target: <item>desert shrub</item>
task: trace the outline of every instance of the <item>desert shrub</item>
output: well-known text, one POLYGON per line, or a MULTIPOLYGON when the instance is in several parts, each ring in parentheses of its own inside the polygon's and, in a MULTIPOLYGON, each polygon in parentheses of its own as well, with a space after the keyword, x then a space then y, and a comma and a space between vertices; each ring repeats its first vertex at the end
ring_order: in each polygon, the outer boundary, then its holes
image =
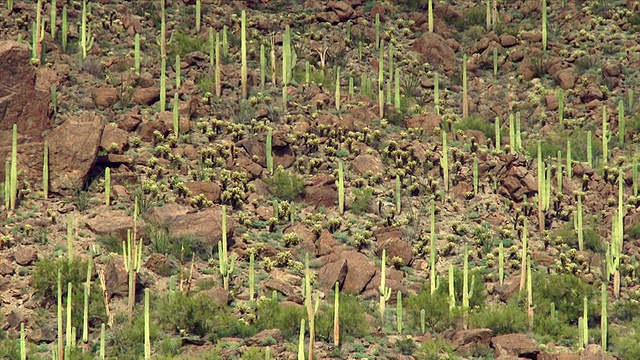
POLYGON ((610 328, 609 332, 610 336, 609 349, 621 359, 640 359, 640 318, 636 317, 628 326, 617 328, 610 328))
POLYGON ((441 340, 426 341, 414 356, 418 360, 429 360, 452 359, 459 359, 459 357, 452 355, 453 352, 452 345, 449 344, 441 340))
POLYGON ((234 317, 228 307, 220 304, 206 294, 202 293, 187 296, 178 292, 161 297, 155 305, 153 314, 162 329, 178 333, 185 332, 189 334, 202 337, 214 342, 220 338, 230 336, 246 337, 253 334, 252 329, 234 317))
MULTIPOLYGON (((421 319, 420 315, 421 309, 425 309, 425 325, 427 330, 435 333, 439 333, 449 328, 453 328, 459 319, 459 311, 450 312, 449 307, 449 296, 442 291, 437 291, 433 294, 430 293, 430 289, 428 286, 423 288, 419 294, 412 296, 408 296, 404 301, 404 307, 405 317, 404 322, 408 331, 412 333, 419 334, 421 330, 421 319)), ((440 289, 444 285, 440 284, 440 289)))
POLYGON ((627 227, 627 229, 625 229, 625 233, 629 236, 630 239, 636 239, 640 238, 640 223, 635 223, 627 227))
MULTIPOLYGON (((550 233, 550 239, 561 239, 562 242, 573 248, 578 248, 578 239, 577 232, 573 227, 573 223, 569 222, 562 225, 562 226, 550 233)), ((583 243, 584 249, 601 254, 605 252, 606 248, 600 236, 593 227, 583 227, 583 243)))
POLYGON ((573 344, 578 336, 577 329, 575 326, 571 326, 567 323, 562 321, 557 317, 552 317, 550 313, 550 308, 546 309, 536 306, 534 317, 533 332, 539 337, 539 341, 544 342, 551 341, 559 345, 565 345, 569 346, 573 344))
MULTIPOLYGON (((197 36, 193 37, 189 35, 184 33, 176 32, 171 35, 170 41, 167 42, 167 51, 169 59, 172 59, 173 59, 175 63, 175 56, 179 55, 182 57, 187 54, 196 51, 200 51, 207 52, 207 45, 205 40, 197 36)), ((171 66, 172 62, 170 60, 167 62, 167 66, 171 66)))
POLYGON ((282 331, 284 337, 291 341, 296 340, 299 333, 300 320, 306 317, 306 311, 303 307, 294 305, 283 305, 276 301, 269 299, 259 303, 257 310, 255 324, 258 331, 276 328, 282 331))
POLYGON ((456 132, 459 130, 463 131, 472 130, 476 130, 481 132, 485 135, 486 139, 494 139, 495 135, 495 128, 493 122, 489 122, 483 119, 475 117, 468 116, 453 124, 453 128, 456 132))
POLYGON ((257 347, 251 346, 253 347, 249 347, 243 352, 242 357, 243 360, 261 360, 265 358, 265 350, 258 347, 257 347))
POLYGON ((350 210, 355 214, 362 214, 368 212, 370 207, 370 204, 373 198, 373 188, 369 187, 366 187, 362 189, 355 188, 353 191, 354 195, 354 199, 350 206, 350 210))
POLYGON ((526 332, 528 328, 528 318, 526 313, 515 298, 506 304, 494 304, 476 312, 472 312, 470 319, 472 327, 483 328, 488 328, 492 330, 495 335, 507 334, 512 333, 526 332))
MULTIPOLYGON (((134 317, 132 322, 128 323, 126 320, 121 323, 116 323, 111 334, 110 340, 106 347, 106 353, 109 358, 113 357, 120 359, 139 359, 144 357, 144 329, 145 325, 143 313, 140 313, 134 317)), ((156 323, 152 321, 150 324, 150 338, 152 342, 157 341, 160 335, 158 327, 156 323)))
MULTIPOLYGON (((562 323, 577 323, 577 318, 583 315, 583 298, 592 299, 600 299, 594 287, 582 279, 571 274, 557 274, 535 273, 532 280, 533 296, 533 301, 537 309, 542 309, 543 312, 550 312, 552 301, 555 305, 557 317, 562 323)), ((595 324, 600 311, 600 306, 595 303, 589 303, 589 322, 595 324)))
POLYGON ((575 67, 579 75, 581 75, 589 71, 598 67, 600 62, 600 60, 598 56, 594 54, 586 54, 581 57, 575 61, 575 67))
MULTIPOLYGON (((366 313, 364 308, 361 304, 359 298, 353 295, 340 293, 339 314, 340 334, 341 344, 350 341, 354 338, 362 338, 369 335, 369 325, 366 318, 366 313)), ((328 342, 333 339, 334 306, 324 308, 322 312, 319 311, 316 320, 316 334, 318 338, 328 342)), ((333 304, 334 297, 333 293, 326 299, 329 303, 333 304)))
POLYGON ((640 314, 640 302, 636 300, 629 300, 627 301, 614 303, 613 309, 610 309, 609 320, 613 322, 628 322, 632 320, 640 314))
MULTIPOLYGON (((551 158, 555 160, 560 150, 566 160, 566 152, 567 140, 571 140, 572 161, 587 162, 587 139, 588 131, 580 130, 575 130, 570 133, 565 131, 561 132, 545 137, 545 141, 541 142, 541 153, 543 159, 551 158)), ((602 156, 602 150, 601 141, 598 141, 593 131, 592 138, 592 153, 594 160, 602 156)), ((527 145, 527 152, 532 158, 537 159, 537 142, 533 141, 527 145)))
POLYGON ((169 245, 169 253, 179 259, 180 259, 183 246, 185 259, 191 259, 192 255, 203 260, 206 260, 210 258, 213 250, 211 245, 207 245, 206 241, 200 236, 193 234, 185 234, 179 235, 170 236, 169 245))
POLYGON ((19 340, 15 339, 10 339, 6 338, 6 332, 2 331, 0 343, 0 358, 7 359, 20 359, 20 344, 19 340))
POLYGON ((299 175, 283 169, 282 167, 278 167, 271 178, 265 179, 265 183, 269 186, 272 194, 281 200, 294 201, 300 197, 304 191, 304 181, 299 175))
POLYGON ((96 235, 96 241, 102 245, 109 253, 122 253, 122 243, 123 239, 116 233, 113 233, 108 235, 96 235))
POLYGON ((486 11, 483 6, 479 6, 468 9, 464 12, 462 17, 455 18, 453 21, 453 25, 458 29, 458 31, 462 32, 471 27, 476 26, 483 26, 485 23, 486 15, 486 11))
POLYGON ((395 345, 395 346, 401 354, 406 355, 413 355, 418 346, 417 345, 410 337, 406 337, 408 338, 400 339, 396 340, 395 345))
MULTIPOLYGON (((86 280, 87 267, 87 263, 77 259, 70 262, 66 259, 54 259, 44 258, 36 264, 35 268, 32 274, 32 285, 36 295, 41 298, 45 306, 57 304, 57 279, 58 269, 60 270, 62 287, 62 294, 64 305, 67 301, 68 282, 72 283, 72 325, 78 329, 82 329, 84 302, 84 284, 86 280)), ((91 278, 93 283, 91 287, 89 313, 89 324, 91 327, 98 326, 106 317, 102 295, 102 291, 96 283, 96 279, 91 278)), ((79 337, 82 332, 78 332, 79 337)))

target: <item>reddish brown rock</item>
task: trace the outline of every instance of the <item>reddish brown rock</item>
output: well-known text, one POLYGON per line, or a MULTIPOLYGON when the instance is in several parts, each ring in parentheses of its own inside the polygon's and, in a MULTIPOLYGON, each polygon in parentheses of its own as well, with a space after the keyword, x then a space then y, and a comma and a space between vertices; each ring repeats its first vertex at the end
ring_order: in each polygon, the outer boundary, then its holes
POLYGON ((509 47, 514 46, 518 44, 518 41, 516 37, 510 34, 504 33, 500 35, 500 45, 504 47, 509 47))
POLYGON ((412 247, 407 242, 403 240, 401 232, 398 230, 383 230, 375 235, 378 246, 376 253, 381 257, 382 250, 386 250, 387 264, 394 265, 393 260, 395 258, 401 259, 402 266, 410 266, 414 259, 412 247))
POLYGON ((20 245, 14 249, 13 256, 17 264, 24 266, 30 266, 33 262, 37 260, 37 252, 35 248, 31 246, 20 245))
POLYGON ((334 207, 338 199, 338 195, 334 177, 330 175, 322 175, 320 176, 316 176, 312 185, 306 187, 303 197, 304 201, 309 204, 317 207, 321 206, 330 207, 334 207))
POLYGON ((160 88, 156 87, 149 87, 145 88, 139 88, 134 91, 133 96, 133 100, 136 104, 141 105, 146 105, 148 106, 153 104, 159 100, 160 96, 160 88))
POLYGON ((508 334, 504 335, 496 336, 491 339, 491 345, 495 350, 497 357, 506 356, 513 356, 527 358, 535 358, 539 350, 535 341, 526 335, 522 334, 508 334))
POLYGON ((42 89, 35 88, 38 73, 34 67, 30 65, 31 52, 27 45, 12 41, 0 41, 0 64, 4 64, 0 69, 0 78, 2 82, 0 86, 0 131, 11 131, 13 124, 18 124, 18 132, 23 136, 36 140, 42 140, 42 132, 51 128, 50 107, 50 87, 42 89))
POLYGON ((118 91, 114 87, 108 86, 101 86, 99 87, 94 87, 91 92, 93 100, 96 106, 108 108, 115 104, 118 100, 118 91))
POLYGON ((123 152, 128 145, 128 132, 115 126, 108 125, 104 127, 100 143, 100 147, 104 150, 110 153, 115 153, 119 154, 123 152))
POLYGON ((89 172, 97 160, 98 151, 106 120, 98 114, 84 113, 79 116, 68 116, 65 122, 49 133, 46 138, 49 143, 50 192, 66 193, 83 184, 89 172))
POLYGON ((220 203, 221 187, 216 183, 208 181, 194 181, 192 182, 186 182, 185 185, 191 192, 191 196, 204 195, 206 199, 215 203, 220 203))
POLYGON ((384 173, 384 166, 380 158, 372 155, 367 154, 363 154, 357 156, 351 163, 351 168, 355 174, 361 176, 367 172, 374 174, 379 174, 384 173))
POLYGON ((218 286, 219 287, 214 287, 210 289, 202 292, 209 296, 213 299, 215 303, 220 305, 225 306, 229 305, 233 299, 229 291, 223 288, 218 286))
MULTIPOLYGON (((132 217, 128 215, 122 210, 105 210, 100 211, 100 215, 91 218, 86 221, 86 227, 97 235, 106 236, 117 236, 124 241, 127 237, 127 229, 132 230, 134 223, 132 217)), ((140 229, 140 222, 138 226, 140 229)))
MULTIPOLYGON (((159 207, 153 207, 149 212, 150 221, 154 221, 161 227, 171 229, 173 235, 178 236, 190 234, 200 237, 204 244, 213 252, 222 237, 222 207, 215 205, 211 208, 199 211, 193 212, 193 208, 176 204, 167 204, 159 207)), ((226 222, 228 241, 228 247, 231 248, 234 243, 232 235, 237 223, 232 219, 228 217, 226 222)))
POLYGON ((482 328, 478 329, 456 330, 445 331, 442 335, 443 338, 452 344, 455 350, 463 352, 468 352, 480 348, 487 348, 489 345, 493 334, 491 330, 482 328))
POLYGON ((145 263, 145 268, 149 269, 159 275, 166 276, 167 272, 171 272, 172 268, 171 264, 165 255, 158 253, 153 253, 149 257, 145 263))
POLYGON ((446 69, 452 69, 457 68, 458 64, 454 51, 444 38, 438 34, 434 33, 425 32, 421 37, 414 42, 412 46, 413 50, 418 52, 423 55, 424 60, 427 61, 433 65, 446 69))
POLYGON ((559 86, 564 90, 572 89, 575 85, 577 79, 576 75, 572 69, 564 69, 557 72, 554 77, 559 86))
POLYGON ((430 113, 423 115, 416 115, 411 117, 407 117, 404 121, 405 127, 410 128, 416 128, 421 129, 427 134, 433 134, 435 129, 441 127, 442 121, 441 116, 435 113, 430 113))

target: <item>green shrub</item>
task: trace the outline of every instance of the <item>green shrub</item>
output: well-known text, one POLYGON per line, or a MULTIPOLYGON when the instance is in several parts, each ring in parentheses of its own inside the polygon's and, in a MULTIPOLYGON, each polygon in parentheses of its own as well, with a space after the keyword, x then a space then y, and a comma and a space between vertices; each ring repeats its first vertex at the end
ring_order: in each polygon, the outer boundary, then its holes
POLYGON ((453 124, 453 128, 456 133, 459 129, 461 131, 474 130, 482 132, 487 139, 495 140, 495 130, 494 123, 481 118, 469 116, 464 118, 453 124))
MULTIPOLYGON (((559 239, 570 247, 577 249, 578 247, 578 239, 577 232, 574 228, 573 223, 568 222, 550 233, 550 239, 559 239)), ((605 245, 600 236, 593 227, 583 227, 583 243, 584 249, 597 253, 603 254, 606 250, 605 245)))
POLYGON ((304 192, 304 181, 299 175, 283 169, 282 167, 278 167, 272 177, 264 180, 265 182, 270 188, 271 193, 278 198, 282 200, 293 201, 297 200, 304 192))
POLYGON ((572 346, 578 337, 577 327, 569 325, 569 323, 563 322, 556 317, 550 317, 550 309, 546 309, 536 306, 534 317, 533 332, 537 335, 539 342, 552 342, 559 345, 572 346))
POLYGON ((399 350, 401 354, 406 355, 413 355, 418 346, 417 345, 410 337, 408 337, 404 339, 398 339, 395 343, 395 347, 399 350))
POLYGON ((609 349, 621 359, 640 359, 640 318, 636 317, 628 326, 622 327, 615 327, 617 328, 610 327, 610 342, 609 349))
POLYGON ((230 336, 246 337, 253 334, 252 329, 234 317, 227 306, 219 304, 209 295, 202 293, 187 296, 178 292, 161 297, 154 306, 153 315, 163 330, 179 333, 185 333, 207 339, 214 342, 220 338, 230 336))
POLYGON ((514 298, 506 304, 494 304, 476 312, 472 312, 470 320, 472 327, 483 328, 488 328, 492 330, 495 335, 514 333, 526 332, 528 328, 528 318, 526 313, 514 298))
MULTIPOLYGON (((362 306, 359 298, 353 295, 340 293, 339 315, 340 327, 340 335, 341 343, 345 343, 350 341, 355 338, 362 338, 369 335, 369 325, 366 318, 365 308, 362 306)), ((323 308, 316 318, 316 335, 318 338, 328 342, 333 339, 334 306, 323 308)), ((332 291, 330 296, 324 299, 333 304, 334 295, 332 291)))
POLYGON ((109 253, 122 253, 122 244, 123 240, 117 233, 113 233, 108 235, 96 235, 96 241, 102 245, 109 253))
POLYGON ((629 322, 631 321, 640 314, 640 302, 636 300, 629 300, 627 301, 614 303, 614 306, 612 310, 610 310, 609 321, 625 322, 629 322))
POLYGON ((481 6, 470 8, 464 12, 462 17, 460 17, 453 19, 453 24, 458 30, 458 31, 462 32, 469 28, 473 26, 481 26, 485 24, 486 15, 486 11, 485 7, 481 6))
POLYGON ((453 355, 452 356, 453 350, 451 345, 441 340, 426 341, 415 355, 416 360, 429 360, 452 359, 461 359, 457 356, 453 355))
POLYGON ((255 324, 258 331, 277 328, 282 331, 284 337, 290 341, 295 341, 299 334, 300 319, 306 318, 306 311, 302 306, 292 305, 284 305, 270 299, 260 302, 258 305, 255 324))
MULTIPOLYGON (((20 344, 19 340, 15 339, 9 339, 4 337, 0 342, 0 358, 7 359, 20 359, 20 344)), ((4 331, 3 334, 4 336, 4 331)))
POLYGON ((356 188, 353 191, 354 195, 354 199, 350 206, 350 210, 355 214, 359 214, 367 213, 369 210, 371 202, 373 198, 373 187, 365 187, 363 190, 356 188))
POLYGON ((263 360, 265 357, 265 350, 261 349, 262 348, 252 346, 252 347, 247 348, 243 353, 242 358, 244 360, 263 360))
MULTIPOLYGON (((107 344, 106 349, 107 356, 120 359, 139 359, 144 357, 144 329, 145 325, 144 318, 144 314, 141 312, 135 316, 130 325, 126 320, 121 323, 116 323, 111 333, 110 340, 107 344)), ((158 327, 153 320, 150 324, 150 338, 152 342, 156 342, 160 335, 158 327)))
MULTIPOLYGON (((448 295, 441 291, 436 291, 432 296, 429 288, 425 287, 419 294, 412 296, 407 296, 404 300, 404 310, 405 316, 404 323, 408 331, 415 334, 419 334, 421 330, 421 320, 420 315, 421 309, 425 309, 425 324, 427 331, 434 333, 439 333, 450 328, 454 328, 460 317, 457 311, 451 312, 449 309, 449 300, 448 295)), ((442 283, 439 288, 442 288, 442 283)))
POLYGON ((187 54, 196 51, 202 51, 206 53, 208 46, 205 40, 198 36, 193 37, 184 33, 177 32, 172 34, 170 39, 167 43, 167 53, 170 60, 167 61, 167 66, 171 66, 175 61, 175 56, 179 55, 182 57, 187 54))
MULTIPOLYGON (((54 306, 57 304, 57 279, 58 269, 60 269, 62 284, 62 291, 63 303, 66 304, 67 298, 68 283, 72 282, 72 325, 78 329, 82 329, 83 320, 84 298, 84 286, 86 279, 87 267, 87 263, 75 258, 71 263, 66 259, 54 259, 44 258, 37 263, 32 274, 32 285, 35 293, 43 302, 43 307, 54 306)), ((96 280, 92 276, 92 283, 90 295, 89 310, 89 323, 91 327, 95 326, 99 327, 102 322, 106 320, 102 291, 96 280)), ((77 331, 78 339, 81 335, 81 331, 77 331)))
POLYGON ((550 313, 551 303, 555 304, 557 318, 563 323, 568 323, 577 324, 577 318, 583 315, 583 298, 586 297, 590 300, 589 309, 589 322, 596 324, 600 311, 600 306, 597 302, 599 301, 600 297, 594 287, 582 279, 570 274, 557 274, 535 273, 532 278, 533 302, 538 310, 537 314, 545 316, 550 313))

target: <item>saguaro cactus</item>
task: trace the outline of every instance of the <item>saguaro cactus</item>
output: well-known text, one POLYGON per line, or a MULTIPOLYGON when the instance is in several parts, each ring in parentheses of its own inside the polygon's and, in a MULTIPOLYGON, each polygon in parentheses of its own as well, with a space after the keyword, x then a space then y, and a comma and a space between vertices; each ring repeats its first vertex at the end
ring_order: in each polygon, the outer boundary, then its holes
POLYGON ((340 294, 339 286, 339 282, 336 282, 334 289, 334 323, 333 332, 334 342, 334 346, 339 346, 340 342, 340 336, 339 313, 339 292, 340 294))
POLYGON ((234 271, 236 256, 234 252, 229 259, 229 255, 228 257, 226 226, 226 208, 223 204, 222 209, 222 240, 218 242, 219 271, 223 278, 223 288, 228 291, 229 287, 229 280, 230 274, 234 271))
POLYGON ((391 288, 386 287, 386 249, 383 249, 382 253, 381 274, 381 278, 379 288, 378 287, 380 297, 379 300, 379 304, 380 318, 384 326, 385 315, 386 309, 386 301, 390 300, 391 292, 391 288))
POLYGON ((308 359, 314 359, 315 328, 315 316, 318 310, 319 306, 319 299, 317 296, 315 299, 315 304, 312 298, 311 275, 309 268, 309 254, 308 251, 305 255, 305 279, 303 291, 309 326, 309 336, 308 359))

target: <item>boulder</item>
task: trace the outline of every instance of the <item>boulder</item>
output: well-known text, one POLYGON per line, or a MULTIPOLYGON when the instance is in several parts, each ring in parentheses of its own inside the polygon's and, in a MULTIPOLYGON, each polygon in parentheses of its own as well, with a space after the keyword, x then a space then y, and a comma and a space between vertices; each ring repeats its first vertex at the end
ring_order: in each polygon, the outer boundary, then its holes
POLYGON ((100 143, 106 121, 102 116, 94 113, 84 113, 78 116, 71 115, 67 117, 66 121, 48 134, 46 138, 49 144, 50 191, 56 193, 69 194, 84 183, 89 172, 97 160, 100 143))

